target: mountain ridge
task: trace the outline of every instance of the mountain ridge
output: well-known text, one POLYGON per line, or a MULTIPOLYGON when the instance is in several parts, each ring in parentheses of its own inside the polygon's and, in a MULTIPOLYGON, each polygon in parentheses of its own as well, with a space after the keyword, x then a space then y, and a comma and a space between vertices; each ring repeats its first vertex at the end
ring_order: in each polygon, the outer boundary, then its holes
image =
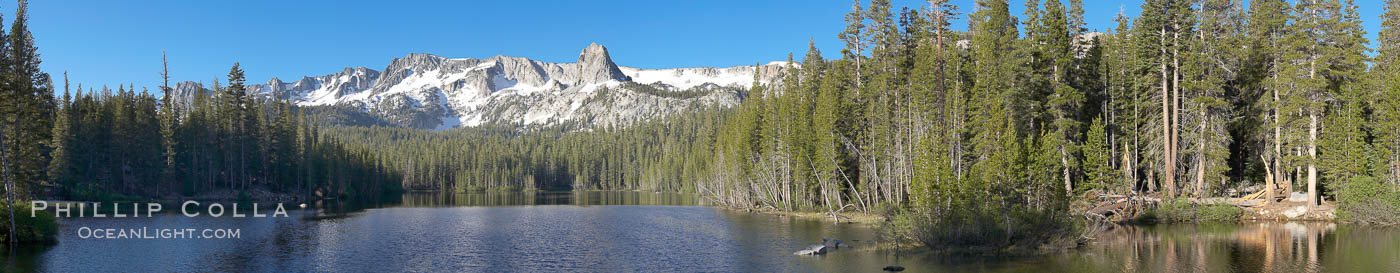
MULTIPOLYGON (((380 117, 390 124, 403 127, 440 130, 491 123, 552 126, 563 125, 579 128, 606 126, 624 126, 638 121, 661 117, 707 106, 729 107, 737 104, 742 99, 742 92, 753 84, 756 69, 761 84, 775 84, 786 67, 786 62, 771 62, 762 66, 706 67, 649 69, 620 66, 613 62, 608 48, 593 42, 582 50, 575 63, 554 63, 501 55, 485 58, 448 58, 431 54, 413 53, 394 59, 381 71, 361 66, 344 68, 337 72, 320 76, 304 76, 290 83, 273 76, 264 83, 247 85, 247 91, 255 97, 288 101, 301 106, 335 106, 340 109, 353 109, 380 117), (672 94, 695 94, 697 90, 701 96, 681 96, 672 94)), ((188 81, 176 83, 175 95, 188 104, 193 96, 210 93, 200 83, 188 81)))

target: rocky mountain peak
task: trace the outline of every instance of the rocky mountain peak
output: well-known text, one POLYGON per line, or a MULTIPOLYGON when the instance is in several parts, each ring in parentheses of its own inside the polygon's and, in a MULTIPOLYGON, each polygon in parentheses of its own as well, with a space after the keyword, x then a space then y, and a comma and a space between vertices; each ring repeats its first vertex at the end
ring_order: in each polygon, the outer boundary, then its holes
POLYGON ((581 52, 577 63, 580 67, 578 82, 574 83, 576 85, 604 82, 611 80, 626 81, 629 79, 611 59, 606 47, 596 43, 592 43, 581 52))
POLYGON ((386 72, 394 68, 437 68, 445 58, 436 55, 417 53, 410 53, 404 57, 391 60, 389 68, 386 68, 386 72))
POLYGON ((182 81, 176 83, 172 91, 177 103, 187 106, 190 106, 196 96, 208 96, 211 90, 205 89, 202 83, 193 81, 182 81))
POLYGON ((605 47, 596 43, 590 43, 590 45, 583 49, 580 55, 578 62, 581 63, 587 63, 594 60, 604 61, 610 63, 612 62, 609 53, 605 47))
POLYGON ((298 80, 295 84, 297 86, 311 86, 316 84, 316 83, 315 79, 309 76, 303 76, 302 78, 298 80))
MULTIPOLYGON (((486 124, 515 124, 521 127, 563 125, 578 129, 600 126, 617 126, 714 105, 725 107, 735 105, 743 98, 740 91, 752 85, 754 73, 759 74, 761 83, 774 84, 781 76, 784 65, 772 63, 760 66, 710 67, 661 69, 643 69, 619 66, 613 61, 607 48, 592 42, 581 51, 576 63, 543 62, 521 57, 496 56, 483 59, 471 58, 448 58, 429 54, 413 53, 394 59, 381 70, 359 67, 345 67, 332 74, 301 77, 292 81, 273 78, 263 83, 248 85, 249 93, 257 97, 290 101, 302 106, 331 106, 322 109, 357 118, 352 121, 342 120, 340 125, 387 124, 405 127, 442 130, 456 127, 486 124)), ((187 105, 193 98, 212 93, 196 82, 181 82, 174 90, 187 105)))

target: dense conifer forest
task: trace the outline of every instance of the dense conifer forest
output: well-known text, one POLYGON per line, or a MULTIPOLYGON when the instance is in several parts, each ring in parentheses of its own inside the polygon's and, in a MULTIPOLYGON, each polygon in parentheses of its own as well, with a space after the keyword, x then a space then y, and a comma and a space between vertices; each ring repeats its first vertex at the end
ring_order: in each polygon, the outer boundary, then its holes
MULTIPOLYGON (((944 230, 979 230, 979 236, 1019 236, 1016 230, 1069 225, 1071 207, 1107 195, 1156 196, 1166 198, 1236 197, 1277 187, 1308 193, 1310 204, 1333 202, 1357 218, 1364 210, 1393 217, 1400 208, 1400 86, 1395 83, 1400 44, 1400 1, 1387 1, 1377 48, 1369 49, 1354 2, 1341 0, 1255 1, 1247 7, 1238 0, 1145 0, 1141 15, 1120 14, 1114 29, 1087 30, 1081 1, 1027 1, 1025 15, 1011 15, 1007 1, 981 0, 967 13, 946 1, 932 1, 926 6, 895 10, 887 0, 852 4, 845 30, 837 34, 846 48, 827 56, 813 46, 779 83, 754 85, 740 106, 620 128, 604 128, 578 133, 479 128, 440 133, 399 129, 338 128, 327 131, 357 147, 384 147, 411 188, 489 189, 493 187, 664 190, 695 191, 725 206, 817 211, 865 211, 905 209, 944 230), (953 21, 966 21, 966 30, 954 30, 953 21)), ((926 234, 926 243, 958 243, 964 234, 926 234)))
POLYGON ((1382 24, 1378 42, 1367 42, 1358 8, 1351 0, 1255 0, 1246 7, 1240 0, 1144 0, 1141 15, 1120 14, 1113 29, 1088 30, 1081 0, 1028 0, 1024 14, 1012 15, 1006 0, 979 0, 968 8, 933 0, 925 6, 895 9, 888 0, 853 3, 838 36, 845 46, 838 52, 821 52, 813 44, 798 63, 790 53, 788 72, 781 81, 763 85, 757 76, 738 107, 709 109, 613 128, 530 128, 501 124, 436 132, 403 128, 318 126, 317 117, 287 103, 249 97, 237 63, 214 93, 183 104, 127 86, 69 89, 65 80, 61 97, 39 64, 21 9, 5 38, 0 68, 6 178, 26 190, 50 184, 72 198, 98 198, 104 194, 153 196, 256 187, 296 193, 319 191, 355 196, 406 189, 452 191, 507 190, 634 190, 694 192, 724 206, 795 211, 897 212, 925 227, 910 235, 929 245, 959 245, 995 241, 1042 242, 1072 228, 1082 204, 1103 196, 1155 196, 1162 198, 1234 197, 1281 187, 1308 193, 1308 204, 1333 203, 1355 219, 1396 219, 1400 207, 1400 1, 1385 0, 1382 24))
POLYGON ((28 30, 25 1, 21 1, 9 32, 0 32, 0 51, 0 138, 5 183, 15 199, 24 200, 42 195, 72 200, 129 200, 197 195, 225 189, 243 194, 255 190, 333 197, 373 197, 380 193, 398 191, 399 172, 387 167, 371 151, 347 148, 336 140, 319 135, 317 120, 287 103, 252 97, 244 87, 244 72, 235 62, 227 77, 227 86, 213 88, 214 94, 201 95, 182 105, 171 96, 168 69, 159 97, 135 86, 71 87, 65 72, 60 91, 49 74, 39 70, 40 58, 32 35, 28 30))
MULTIPOLYGON (((70 90, 65 76, 64 96, 54 104, 60 105, 54 114, 48 176, 59 196, 80 200, 133 199, 147 197, 195 196, 217 190, 230 190, 241 194, 254 190, 312 195, 318 192, 323 197, 375 197, 382 193, 398 192, 399 173, 385 167, 381 159, 368 150, 344 148, 337 140, 321 136, 316 120, 288 103, 249 96, 244 86, 243 71, 236 62, 229 72, 227 87, 216 84, 212 95, 197 95, 187 103, 180 103, 168 94, 157 98, 145 90, 137 92, 134 87, 118 87, 115 93, 106 87, 84 91, 82 86, 70 90)), ((162 90, 171 91, 167 84, 162 90)))

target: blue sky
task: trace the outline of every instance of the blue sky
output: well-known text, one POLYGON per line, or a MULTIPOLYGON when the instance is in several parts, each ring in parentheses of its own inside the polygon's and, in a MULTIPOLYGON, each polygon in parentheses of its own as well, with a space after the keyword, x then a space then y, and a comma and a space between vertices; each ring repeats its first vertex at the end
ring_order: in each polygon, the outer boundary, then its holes
MULTIPOLYGON (((648 68, 745 65, 783 59, 787 53, 804 54, 809 36, 829 58, 842 48, 835 35, 845 27, 841 17, 849 10, 851 1, 753 0, 664 1, 540 1, 518 0, 496 1, 277 1, 169 0, 135 1, 70 0, 30 2, 31 26, 44 61, 42 68, 60 84, 62 72, 68 71, 73 82, 88 87, 134 83, 138 88, 159 86, 161 50, 167 51, 173 81, 193 80, 209 82, 226 74, 233 61, 241 62, 250 82, 263 82, 274 76, 290 81, 305 75, 325 75, 353 65, 381 69, 392 59, 411 53, 429 53, 449 57, 518 56, 553 62, 574 62, 580 50, 593 41, 605 45, 618 65, 648 68)), ((1132 17, 1138 13, 1141 0, 1086 0, 1086 19, 1091 29, 1108 30, 1120 8, 1132 17)), ((1358 0, 1369 38, 1374 39, 1382 6, 1381 0, 1358 0)), ((7 31, 15 4, 1 3, 7 31)), ((954 0, 964 13, 971 12, 973 0, 954 0)), ((923 5, 921 0, 895 0, 896 7, 923 5)), ((1024 1, 1011 0, 1012 14, 1021 15, 1024 1)), ((966 28, 960 21, 955 27, 966 28)))

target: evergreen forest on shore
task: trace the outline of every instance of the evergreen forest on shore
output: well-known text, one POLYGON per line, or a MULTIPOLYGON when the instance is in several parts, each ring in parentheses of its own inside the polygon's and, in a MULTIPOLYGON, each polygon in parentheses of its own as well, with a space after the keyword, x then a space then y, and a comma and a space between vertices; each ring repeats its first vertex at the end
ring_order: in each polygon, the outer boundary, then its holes
POLYGON ((23 1, 0 48, 0 150, 4 151, 4 177, 21 201, 48 187, 65 199, 102 200, 190 196, 221 190, 245 191, 255 189, 296 194, 365 198, 406 190, 453 191, 628 190, 696 193, 722 206, 782 211, 878 213, 901 219, 911 239, 928 246, 1034 246, 1060 240, 1082 229, 1085 207, 1109 196, 1148 196, 1165 200, 1238 197, 1261 192, 1271 201, 1279 187, 1307 193, 1307 205, 1334 204, 1345 221, 1400 224, 1400 0, 1385 0, 1382 18, 1361 18, 1353 0, 1236 0, 1143 0, 1141 15, 1120 14, 1112 30, 1088 30, 1082 0, 1027 0, 1025 14, 1011 15, 1007 0, 980 0, 965 8, 940 0, 898 10, 887 0, 853 3, 838 36, 845 46, 838 52, 820 52, 812 42, 799 62, 790 53, 782 80, 764 85, 757 74, 739 106, 709 108, 623 126, 575 130, 494 124, 436 132, 418 129, 321 125, 315 110, 249 95, 238 63, 211 93, 181 104, 171 97, 168 77, 156 96, 134 86, 72 87, 37 69, 40 59, 27 28, 23 1), (1374 44, 1365 38, 1362 20, 1380 20, 1382 28, 1374 44))

